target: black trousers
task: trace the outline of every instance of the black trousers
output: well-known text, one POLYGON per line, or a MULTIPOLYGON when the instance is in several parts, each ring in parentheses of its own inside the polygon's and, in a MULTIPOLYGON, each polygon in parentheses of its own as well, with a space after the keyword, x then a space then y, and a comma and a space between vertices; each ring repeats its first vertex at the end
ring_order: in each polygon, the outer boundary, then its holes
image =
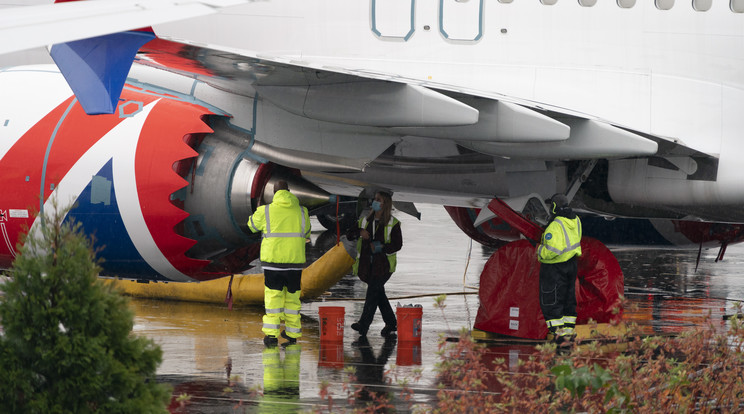
POLYGON ((293 293, 301 289, 301 280, 302 270, 277 270, 265 269, 264 272, 265 286, 269 288, 269 289, 281 291, 286 286, 288 293, 293 293))
POLYGON ((368 285, 362 314, 360 318, 359 323, 365 332, 368 329, 372 322, 375 313, 378 307, 386 326, 393 326, 397 327, 397 322, 395 314, 386 295, 384 287, 384 282, 372 281, 368 285))
POLYGON ((551 320, 560 319, 564 316, 577 316, 576 309, 576 300, 575 285, 578 268, 578 261, 576 255, 567 261, 562 263, 548 264, 542 263, 540 269, 539 275, 540 291, 540 303, 542 312, 546 322, 551 320))

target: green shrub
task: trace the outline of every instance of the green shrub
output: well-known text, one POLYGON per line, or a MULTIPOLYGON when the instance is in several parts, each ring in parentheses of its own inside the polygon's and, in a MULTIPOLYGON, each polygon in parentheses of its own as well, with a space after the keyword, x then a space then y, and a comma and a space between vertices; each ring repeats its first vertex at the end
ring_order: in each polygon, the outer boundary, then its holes
POLYGON ((28 236, 9 274, 10 278, 1 288, 4 295, 0 301, 0 321, 3 330, 0 343, 0 412, 15 413, 140 413, 165 412, 170 395, 168 389, 155 381, 156 370, 162 359, 162 350, 150 340, 132 335, 133 314, 124 298, 96 280, 99 271, 89 239, 82 234, 78 225, 63 223, 63 212, 47 217, 37 237, 28 236))

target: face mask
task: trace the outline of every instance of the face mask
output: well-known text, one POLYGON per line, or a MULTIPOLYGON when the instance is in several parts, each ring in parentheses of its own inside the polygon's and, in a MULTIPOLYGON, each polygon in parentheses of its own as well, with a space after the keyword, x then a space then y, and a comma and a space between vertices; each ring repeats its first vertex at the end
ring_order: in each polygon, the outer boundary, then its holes
POLYGON ((376 201, 373 201, 371 206, 372 210, 376 212, 381 210, 381 206, 382 207, 380 202, 375 200, 376 201))

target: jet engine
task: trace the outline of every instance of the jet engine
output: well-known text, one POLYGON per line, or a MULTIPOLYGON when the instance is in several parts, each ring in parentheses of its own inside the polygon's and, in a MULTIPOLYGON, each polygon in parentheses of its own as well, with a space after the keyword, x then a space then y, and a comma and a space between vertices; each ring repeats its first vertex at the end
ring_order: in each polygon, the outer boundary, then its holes
POLYGON ((115 114, 90 116, 85 114, 57 70, 37 70, 14 69, 0 73, 0 89, 12 96, 24 96, 17 91, 32 83, 51 92, 42 98, 32 97, 24 101, 0 102, 5 119, 0 120, 0 175, 5 188, 0 197, 0 230, 4 241, 0 245, 0 266, 9 267, 18 252, 16 247, 24 230, 36 231, 43 216, 56 208, 71 208, 66 218, 81 223, 83 230, 93 238, 105 275, 142 280, 183 281, 207 280, 246 270, 258 256, 260 237, 247 229, 246 222, 256 207, 271 200, 273 182, 281 178, 289 181, 290 189, 305 205, 316 206, 328 201, 328 193, 301 178, 298 172, 265 162, 251 155, 249 134, 230 127, 227 117, 204 105, 155 90, 126 85, 115 114))

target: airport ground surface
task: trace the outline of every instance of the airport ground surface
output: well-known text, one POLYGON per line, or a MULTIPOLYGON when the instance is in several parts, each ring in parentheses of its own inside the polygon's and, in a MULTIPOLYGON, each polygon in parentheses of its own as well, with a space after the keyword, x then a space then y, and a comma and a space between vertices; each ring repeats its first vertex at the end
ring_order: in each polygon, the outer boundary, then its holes
MULTIPOLYGON (((394 404, 397 412, 410 412, 410 404, 399 397, 399 380, 421 375, 420 379, 410 385, 414 392, 412 403, 430 407, 436 396, 439 334, 449 335, 463 327, 472 327, 479 305, 476 291, 463 285, 476 286, 481 269, 491 253, 461 233, 440 206, 422 205, 422 222, 402 214, 404 247, 399 256, 398 270, 385 287, 393 304, 421 304, 423 308, 422 339, 419 346, 398 341, 385 343, 379 332, 384 325, 378 313, 368 335, 369 344, 358 342, 358 335, 349 327, 361 313, 365 288, 350 275, 341 280, 325 299, 303 304, 303 337, 297 346, 279 349, 279 361, 264 349, 261 330, 262 308, 235 308, 230 312, 227 306, 132 299, 136 314, 135 331, 152 339, 161 346, 164 354, 157 376, 174 387, 174 396, 189 395, 183 410, 174 404, 171 411, 198 413, 253 412, 288 413, 314 411, 329 412, 328 402, 320 396, 321 385, 325 383, 335 402, 331 412, 347 412, 356 406, 347 402, 344 386, 350 384, 345 368, 355 367, 359 383, 371 389, 387 389, 395 394, 394 404), (345 310, 345 330, 342 346, 320 342, 318 311, 319 306, 343 306, 345 310), (274 375, 285 375, 281 389, 271 390, 277 382, 265 383, 266 370, 273 370, 274 375), (433 306, 437 294, 448 294, 444 314, 433 306), (300 354, 298 360, 292 358, 292 352, 300 354), (269 390, 262 396, 255 391, 269 390)), ((624 271, 626 297, 639 308, 625 314, 625 319, 640 323, 648 333, 672 334, 692 325, 701 324, 709 314, 721 329, 725 328, 724 315, 732 313, 734 301, 744 300, 744 247, 729 247, 723 262, 714 263, 717 251, 704 251, 697 272, 695 266, 697 251, 650 250, 613 250, 624 271)), ((490 346, 489 351, 514 363, 530 354, 532 345, 511 345, 490 346)), ((315 231, 309 255, 319 255, 329 239, 333 242, 335 236, 315 231)), ((317 222, 313 221, 316 230, 322 229, 317 222)))

